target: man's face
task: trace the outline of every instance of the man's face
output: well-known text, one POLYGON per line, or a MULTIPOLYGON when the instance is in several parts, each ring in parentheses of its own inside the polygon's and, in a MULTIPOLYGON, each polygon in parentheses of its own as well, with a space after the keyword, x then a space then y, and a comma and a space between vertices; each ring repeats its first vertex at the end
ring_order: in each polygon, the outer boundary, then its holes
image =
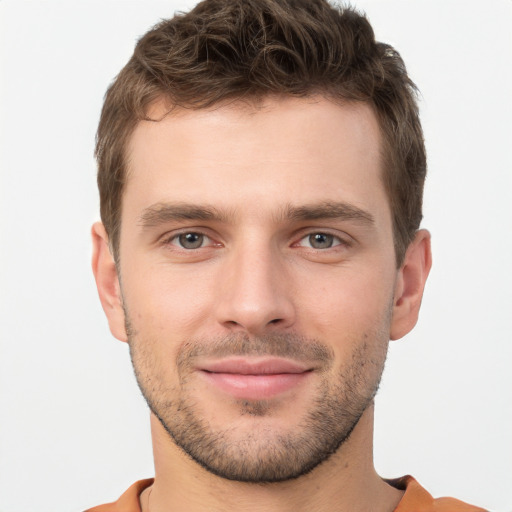
MULTIPOLYGON (((119 273, 129 343, 138 382, 152 410, 175 442, 205 468, 226 478, 249 481, 276 481, 292 478, 311 470, 341 445, 373 399, 382 372, 390 333, 396 277, 390 208, 381 179, 380 139, 377 121, 371 109, 365 104, 339 106, 320 98, 301 99, 267 99, 260 108, 234 104, 206 111, 177 111, 158 122, 140 122, 128 146, 128 179, 123 198, 119 273)), ((158 119, 165 110, 156 105, 153 114, 158 119)))

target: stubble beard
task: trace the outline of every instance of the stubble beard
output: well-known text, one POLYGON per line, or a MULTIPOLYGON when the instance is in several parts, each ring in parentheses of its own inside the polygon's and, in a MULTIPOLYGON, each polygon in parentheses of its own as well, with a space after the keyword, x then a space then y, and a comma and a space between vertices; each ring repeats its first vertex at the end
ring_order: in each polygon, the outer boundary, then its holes
POLYGON ((348 438, 364 412, 372 402, 378 388, 386 357, 387 341, 381 332, 372 336, 364 335, 348 362, 333 376, 334 353, 326 345, 317 341, 290 334, 282 334, 253 338, 243 335, 234 335, 215 340, 184 342, 179 349, 176 361, 176 370, 179 376, 178 386, 166 386, 165 372, 149 341, 138 338, 126 314, 130 353, 139 387, 150 408, 176 445, 206 470, 225 479, 244 482, 259 483, 280 482, 297 478, 308 473, 336 452, 348 438), (205 355, 218 357, 223 355, 284 357, 320 365, 319 380, 314 399, 304 417, 284 432, 277 432, 262 420, 276 413, 273 400, 238 400, 239 414, 256 416, 258 426, 242 434, 234 427, 214 428, 202 414, 200 405, 192 395, 190 383, 194 358, 205 355), (374 336, 380 337, 377 344, 374 336))

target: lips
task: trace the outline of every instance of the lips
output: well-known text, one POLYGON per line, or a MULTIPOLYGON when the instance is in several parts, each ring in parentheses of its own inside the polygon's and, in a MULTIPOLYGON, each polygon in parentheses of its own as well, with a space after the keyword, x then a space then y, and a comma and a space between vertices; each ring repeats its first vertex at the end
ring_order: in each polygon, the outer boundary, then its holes
POLYGON ((292 390, 298 386, 311 375, 313 368, 297 362, 279 358, 230 358, 217 361, 208 361, 197 368, 206 381, 222 392, 239 399, 256 400, 268 399, 292 390))
POLYGON ((209 362, 201 365, 200 369, 208 372, 217 373, 222 373, 248 375, 294 374, 302 373, 311 369, 307 366, 294 361, 278 358, 254 358, 250 359, 242 358, 230 358, 217 361, 209 362))

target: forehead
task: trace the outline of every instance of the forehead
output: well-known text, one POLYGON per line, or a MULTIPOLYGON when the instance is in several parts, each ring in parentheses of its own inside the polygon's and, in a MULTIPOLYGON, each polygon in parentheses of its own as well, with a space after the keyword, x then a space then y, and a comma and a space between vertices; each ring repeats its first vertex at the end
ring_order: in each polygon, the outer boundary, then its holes
POLYGON ((362 208, 378 206, 389 211, 381 178, 381 143, 379 126, 372 108, 364 103, 337 104, 321 97, 303 98, 267 98, 258 104, 237 102, 203 110, 174 109, 167 116, 164 104, 155 104, 149 113, 153 121, 140 121, 128 144, 128 177, 123 202, 123 213, 141 211, 154 203, 175 201, 206 204, 254 215, 262 215, 290 204, 297 206, 323 201, 344 201, 362 208))

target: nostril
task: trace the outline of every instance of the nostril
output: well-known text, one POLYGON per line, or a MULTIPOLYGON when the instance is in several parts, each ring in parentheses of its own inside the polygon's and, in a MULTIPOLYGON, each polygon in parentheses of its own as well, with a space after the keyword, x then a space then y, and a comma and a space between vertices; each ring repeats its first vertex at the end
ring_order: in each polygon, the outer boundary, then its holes
POLYGON ((274 319, 269 322, 269 324, 275 324, 281 322, 281 319, 277 318, 279 319, 274 319))

